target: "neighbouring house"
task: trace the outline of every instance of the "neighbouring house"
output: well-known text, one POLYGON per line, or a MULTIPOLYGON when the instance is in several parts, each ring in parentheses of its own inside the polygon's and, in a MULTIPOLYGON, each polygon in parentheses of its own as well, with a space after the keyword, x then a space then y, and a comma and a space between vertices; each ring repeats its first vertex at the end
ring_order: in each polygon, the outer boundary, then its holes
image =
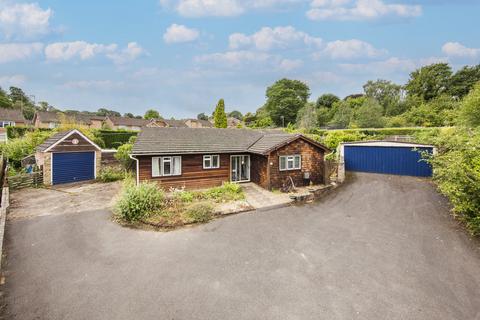
POLYGON ((186 126, 192 128, 212 128, 214 127, 213 123, 207 120, 195 119, 186 119, 185 122, 186 126))
POLYGON ((5 128, 9 126, 25 126, 29 124, 29 121, 24 118, 23 112, 19 109, 14 109, 0 108, 0 142, 6 142, 8 138, 7 137, 7 132, 5 128))
POLYGON ((0 128, 4 128, 8 126, 25 126, 30 123, 25 118, 22 111, 19 109, 14 109, 0 108, 0 128))
POLYGON ((95 179, 100 170, 102 159, 102 149, 77 129, 57 133, 37 147, 35 155, 36 162, 43 172, 44 185, 53 185, 91 180, 95 179))
POLYGON ((37 128, 50 128, 52 129, 58 127, 62 121, 62 117, 63 118, 68 121, 72 121, 90 128, 98 129, 102 128, 103 122, 105 121, 105 117, 101 116, 78 114, 66 114, 61 112, 45 111, 37 111, 34 116, 33 121, 33 125, 37 128))
POLYGON ((205 188, 216 186, 228 181, 235 182, 253 182, 267 189, 280 189, 287 179, 292 179, 297 186, 313 183, 318 184, 324 183, 324 154, 330 151, 324 146, 302 135, 241 129, 193 128, 144 128, 139 134, 133 147, 132 156, 136 161, 137 171, 137 183, 143 181, 157 181, 165 190, 171 187, 192 189, 205 188))
POLYGON ((242 122, 242 121, 236 118, 232 117, 228 117, 227 120, 227 128, 236 128, 243 123, 242 122))
POLYGON ((148 120, 144 119, 124 117, 107 116, 105 122, 106 126, 114 130, 121 130, 140 131, 142 127, 143 127, 152 122, 152 120, 148 120))

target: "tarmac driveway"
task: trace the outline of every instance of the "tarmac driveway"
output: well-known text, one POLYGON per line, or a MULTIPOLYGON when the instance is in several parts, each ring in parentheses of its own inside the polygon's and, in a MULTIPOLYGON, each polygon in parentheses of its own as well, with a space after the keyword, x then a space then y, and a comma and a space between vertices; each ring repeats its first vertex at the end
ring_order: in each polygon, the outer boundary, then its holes
POLYGON ((7 224, 7 260, 5 270, 6 317, 14 319, 313 319, 480 319, 480 258, 478 242, 470 239, 450 217, 445 201, 428 181, 412 178, 362 174, 316 204, 229 216, 202 226, 166 233, 151 232, 122 228, 110 220, 110 212, 103 210, 11 220, 7 224))

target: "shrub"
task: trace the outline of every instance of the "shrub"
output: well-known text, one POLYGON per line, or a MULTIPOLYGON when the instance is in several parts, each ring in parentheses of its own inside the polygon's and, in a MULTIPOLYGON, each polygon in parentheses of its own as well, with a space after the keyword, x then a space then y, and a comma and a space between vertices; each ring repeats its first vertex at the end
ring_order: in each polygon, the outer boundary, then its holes
POLYGON ((357 131, 348 132, 344 131, 331 131, 326 134, 326 135, 323 140, 323 142, 329 149, 334 150, 336 149, 341 142, 351 142, 356 141, 365 140, 366 136, 365 134, 360 133, 357 131))
POLYGON ((235 183, 227 182, 222 185, 222 186, 211 188, 203 192, 199 196, 200 198, 209 199, 216 201, 228 201, 239 200, 244 199, 243 191, 240 185, 235 183))
POLYGON ((190 223, 205 223, 209 221, 213 218, 213 206, 207 203, 195 203, 188 207, 183 214, 185 218, 185 222, 190 223))
POLYGON ((54 133, 47 131, 34 131, 32 132, 27 132, 22 138, 12 139, 3 144, 0 144, 0 150, 6 158, 8 158, 10 165, 17 169, 21 167, 21 160, 25 157, 31 155, 35 152, 35 148, 42 143, 54 133))
POLYGON ((127 143, 118 148, 117 152, 115 153, 114 157, 120 162, 124 169, 128 170, 133 167, 134 161, 134 160, 130 158, 130 154, 132 150, 133 146, 133 144, 127 143))
POLYGON ((97 178, 100 181, 105 183, 107 182, 111 182, 121 180, 125 178, 125 171, 112 167, 105 167, 101 169, 99 174, 97 178))
POLYGON ((173 196, 174 194, 174 199, 184 203, 189 203, 193 201, 194 199, 194 195, 192 192, 181 190, 176 190, 178 191, 174 191, 173 196))
POLYGON ((162 208, 164 199, 164 193, 157 187, 156 183, 145 182, 135 186, 131 181, 126 181, 120 198, 117 203, 116 210, 119 216, 128 222, 137 221, 148 216, 162 208))

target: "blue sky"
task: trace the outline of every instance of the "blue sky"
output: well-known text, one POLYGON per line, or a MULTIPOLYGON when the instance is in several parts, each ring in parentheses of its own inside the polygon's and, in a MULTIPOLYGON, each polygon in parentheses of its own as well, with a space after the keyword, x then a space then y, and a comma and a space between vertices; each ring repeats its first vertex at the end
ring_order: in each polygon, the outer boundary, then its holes
POLYGON ((454 68, 479 63, 480 53, 479 21, 480 1, 349 0, 203 0, 79 1, 41 0, 37 2, 0 0, 0 85, 3 89, 13 85, 22 87, 38 101, 44 100, 61 109, 95 110, 101 107, 113 108, 123 113, 143 114, 148 108, 155 108, 165 117, 195 117, 198 112, 211 112, 219 98, 225 98, 227 110, 254 111, 264 103, 265 88, 279 78, 285 77, 302 80, 310 85, 313 100, 321 94, 331 92, 341 96, 362 91, 362 86, 367 80, 381 78, 404 83, 411 71, 419 66, 440 61, 450 62, 454 68))

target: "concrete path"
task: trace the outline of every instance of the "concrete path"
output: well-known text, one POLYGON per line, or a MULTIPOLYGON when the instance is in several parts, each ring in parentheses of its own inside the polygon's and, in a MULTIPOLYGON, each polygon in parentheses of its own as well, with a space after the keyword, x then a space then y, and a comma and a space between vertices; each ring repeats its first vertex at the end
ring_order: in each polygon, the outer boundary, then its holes
POLYGON ((244 183, 242 185, 247 201, 253 208, 258 209, 267 208, 285 205, 293 202, 289 195, 284 193, 277 193, 271 192, 259 186, 254 183, 244 183))
POLYGON ((412 178, 364 174, 357 176, 355 181, 341 187, 314 204, 234 215, 197 227, 165 233, 151 232, 122 228, 111 220, 109 212, 103 210, 8 221, 6 237, 7 258, 4 266, 6 305, 3 315, 7 319, 114 319, 118 320, 145 319, 194 319, 223 320, 270 319, 295 320, 342 319, 381 320, 420 319, 451 320, 480 319, 480 258, 478 241, 472 240, 450 216, 447 204, 428 181, 412 178))

